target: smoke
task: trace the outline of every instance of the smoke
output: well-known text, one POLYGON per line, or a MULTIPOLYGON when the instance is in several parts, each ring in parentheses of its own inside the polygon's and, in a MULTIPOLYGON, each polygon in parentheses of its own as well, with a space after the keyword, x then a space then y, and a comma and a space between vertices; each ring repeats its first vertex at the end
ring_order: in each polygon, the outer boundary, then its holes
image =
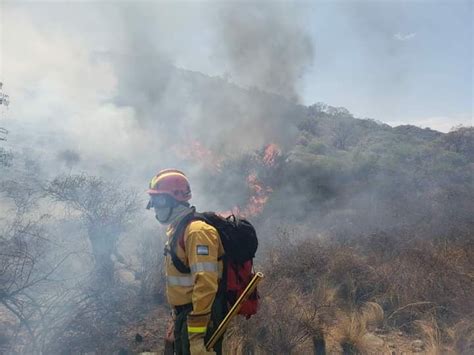
MULTIPOLYGON (((195 142, 215 155, 220 160, 251 152, 273 142, 283 147, 292 145, 298 132, 295 123, 305 115, 305 107, 293 104, 298 95, 298 81, 313 61, 313 50, 309 36, 297 23, 300 15, 294 5, 234 5, 159 3, 76 3, 68 5, 61 3, 5 3, 2 77, 12 97, 8 126, 11 132, 9 146, 18 153, 22 151, 32 160, 41 160, 42 170, 49 179, 61 171, 83 172, 124 180, 135 186, 145 186, 151 174, 162 168, 174 166, 186 171, 197 187, 201 186, 202 170, 208 167, 198 159, 189 159, 178 152, 192 150, 195 142), (72 163, 58 158, 65 151, 75 152, 81 159, 72 163), (199 68, 207 69, 210 74, 232 72, 232 79, 198 73, 199 68), (258 60, 252 60, 252 52, 258 53, 258 60), (252 87, 249 91, 233 83, 252 87)), ((208 205, 212 198, 202 197, 196 201, 208 205)))
POLYGON ((223 6, 220 11, 217 22, 217 34, 220 52, 223 58, 227 59, 230 71, 238 76, 238 80, 249 86, 256 86, 271 92, 279 94, 294 100, 298 99, 298 82, 313 63, 314 57, 314 50, 312 40, 309 35, 298 23, 298 18, 301 18, 294 5, 283 4, 275 5, 263 4, 257 5, 245 3, 240 6, 231 5, 223 6))
MULTIPOLYGON (((117 20, 123 28, 118 52, 104 51, 99 56, 110 61, 117 80, 116 93, 112 100, 117 107, 133 108, 136 120, 141 130, 140 143, 147 142, 148 148, 139 154, 145 159, 154 160, 159 152, 160 160, 166 157, 164 163, 180 161, 180 157, 175 154, 177 146, 191 146, 195 141, 202 142, 203 146, 224 156, 234 155, 260 148, 266 143, 273 141, 283 144, 293 141, 296 132, 293 120, 297 120, 303 111, 290 100, 260 90, 264 89, 285 95, 291 98, 295 98, 297 81, 309 59, 306 54, 299 59, 301 53, 289 47, 284 60, 278 58, 275 45, 261 46, 261 62, 254 62, 246 70, 237 73, 236 82, 245 82, 249 75, 254 76, 251 71, 262 73, 262 80, 253 83, 255 94, 218 78, 211 78, 196 72, 180 69, 175 66, 182 51, 194 41, 205 42, 199 35, 188 38, 184 35, 197 30, 192 24, 205 25, 191 20, 181 30, 176 26, 155 26, 156 17, 165 18, 163 14, 172 11, 174 7, 152 6, 124 6, 117 13, 117 20), (171 49, 160 40, 169 37, 182 41, 179 47, 171 49)), ((260 8, 258 17, 246 21, 255 29, 253 35, 256 41, 265 36, 264 29, 259 23, 262 18, 267 22, 264 26, 272 26, 272 32, 285 41, 309 44, 309 38, 302 32, 291 26, 291 19, 284 20, 281 13, 278 19, 269 20, 277 13, 271 6, 267 14, 260 8)), ((232 29, 221 29, 221 23, 210 22, 213 12, 204 5, 202 13, 210 32, 216 37, 231 35, 232 29)), ((241 39, 237 36, 221 41, 231 47, 242 46, 241 39)), ((238 15, 227 6, 224 10, 233 13, 235 22, 246 17, 245 13, 238 15)), ((223 67, 235 66, 235 58, 229 56, 223 67)), ((248 42, 247 52, 252 51, 252 43, 248 42)), ((240 32, 240 28, 236 27, 234 33, 240 32)))
MULTIPOLYGON (((111 64, 105 61, 98 61, 93 55, 97 41, 90 41, 87 33, 71 30, 72 24, 65 24, 64 31, 59 31, 48 23, 64 11, 64 23, 73 16, 62 7, 53 8, 50 15, 41 11, 35 16, 34 9, 11 6, 5 6, 5 29, 3 45, 4 59, 3 76, 12 98, 12 106, 7 114, 8 118, 7 122, 12 132, 9 143, 13 149, 19 151, 27 147, 41 150, 42 160, 54 159, 57 152, 66 149, 78 150, 84 157, 84 163, 107 159, 119 154, 124 155, 132 150, 125 148, 135 146, 131 142, 139 142, 133 119, 133 108, 113 105, 110 101, 117 85, 111 64)), ((80 17, 83 11, 76 14, 80 17)))
MULTIPOLYGON (((368 136, 381 127, 372 122, 357 123, 342 109, 321 110, 317 120, 308 123, 313 129, 304 132, 295 124, 312 111, 298 104, 300 80, 313 63, 314 49, 309 35, 300 24, 301 14, 296 6, 288 4, 249 4, 119 3, 88 3, 3 3, 2 80, 11 97, 10 118, 5 124, 11 132, 8 143, 15 157, 12 169, 5 168, 5 200, 14 198, 25 215, 16 214, 14 203, 0 202, 3 224, 23 218, 23 222, 36 215, 35 223, 47 229, 45 243, 51 263, 67 248, 75 255, 69 266, 62 268, 59 280, 67 279, 78 270, 91 272, 91 239, 107 236, 103 230, 91 232, 82 222, 91 216, 101 220, 127 199, 116 191, 127 192, 127 185, 143 192, 150 177, 161 168, 174 167, 184 170, 190 178, 193 190, 193 201, 199 209, 230 209, 238 203, 244 213, 260 215, 268 227, 268 240, 274 236, 276 221, 297 222, 311 229, 351 235, 398 224, 398 217, 389 208, 397 201, 402 201, 392 185, 404 191, 403 178, 415 181, 411 176, 373 173, 377 163, 363 160, 364 139, 373 138, 380 142, 380 152, 395 148, 387 145, 391 128, 384 127, 379 136, 368 136), (82 212, 63 199, 63 206, 45 197, 41 186, 61 174, 87 172, 70 179, 56 178, 57 198, 70 191, 68 182, 83 182, 70 198, 85 201, 82 212), (334 149, 331 134, 352 135, 360 134, 360 154, 351 155, 347 146, 334 149), (88 209, 91 201, 100 202, 92 212, 88 209), (343 120, 350 125, 335 129, 343 120), (308 142, 294 145, 297 137, 308 142)), ((124 213, 123 220, 128 229, 120 251, 117 232, 112 227, 111 238, 102 240, 107 247, 116 247, 109 261, 126 271, 131 279, 145 289, 149 280, 134 278, 139 274, 156 274, 158 246, 153 215, 143 213, 140 207, 139 217, 124 213)), ((107 293, 102 294, 108 315, 126 314, 125 305, 143 303, 136 287, 126 298, 119 292, 111 303, 107 293)), ((62 322, 77 314, 95 314, 78 310, 76 299, 69 296, 53 305, 64 304, 62 317, 52 317, 63 334, 62 322)), ((418 207, 425 203, 414 186, 407 193, 406 205, 418 207)), ((111 317, 97 328, 114 331, 120 323, 111 317)), ((56 291, 56 286, 31 292, 48 296, 56 291)), ((89 292, 83 285, 70 280, 79 295, 89 292)), ((393 31, 373 31, 372 26, 367 32, 384 32, 381 42, 393 36, 393 31)), ((50 333, 45 321, 39 326, 48 338, 50 333)), ((85 317, 84 330, 97 325, 85 317)), ((95 346, 86 335, 80 345, 95 346)), ((129 310, 131 320, 139 313, 129 310)), ((409 209, 397 205, 395 212, 409 209)), ((411 158, 411 151, 399 153, 411 158)), ((116 339, 116 333, 103 338, 116 339)), ((93 336, 98 344, 104 339, 93 336)), ((53 338, 50 344, 61 344, 53 338)), ((147 198, 142 192, 138 200, 147 198)))

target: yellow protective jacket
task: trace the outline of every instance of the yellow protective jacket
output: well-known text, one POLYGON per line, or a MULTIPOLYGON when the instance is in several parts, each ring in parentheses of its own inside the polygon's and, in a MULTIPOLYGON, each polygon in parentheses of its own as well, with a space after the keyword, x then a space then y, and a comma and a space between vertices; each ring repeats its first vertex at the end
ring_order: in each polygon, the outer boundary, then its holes
MULTIPOLYGON (((217 231, 214 227, 202 221, 191 221, 184 231, 184 251, 181 245, 177 242, 175 252, 180 260, 192 270, 190 274, 179 272, 173 264, 171 257, 167 252, 166 261, 167 299, 172 306, 178 306, 192 303, 193 309, 188 316, 188 333, 202 333, 206 332, 211 313, 211 308, 216 295, 224 264, 218 259, 225 253, 217 231)), ((167 231, 168 240, 166 248, 169 248, 174 232, 174 228, 172 224, 167 231)))

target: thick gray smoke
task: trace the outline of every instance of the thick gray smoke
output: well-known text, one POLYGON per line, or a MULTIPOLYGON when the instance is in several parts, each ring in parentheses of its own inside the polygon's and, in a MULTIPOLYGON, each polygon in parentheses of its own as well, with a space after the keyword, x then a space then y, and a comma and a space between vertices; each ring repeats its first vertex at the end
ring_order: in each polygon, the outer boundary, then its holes
POLYGON ((220 11, 217 28, 218 40, 223 57, 228 61, 231 72, 236 74, 239 80, 250 86, 256 86, 292 99, 298 99, 298 82, 312 64, 314 57, 314 51, 312 39, 298 23, 298 13, 295 7, 289 4, 257 5, 244 3, 240 6, 223 6, 220 11))
MULTIPOLYGON (((303 112, 291 102, 297 95, 297 81, 312 60, 312 48, 309 37, 296 26, 296 14, 284 16, 282 7, 227 6, 218 9, 218 24, 209 20, 210 31, 226 49, 224 68, 232 67, 236 83, 251 84, 254 88, 256 96, 232 84, 194 72, 178 69, 174 64, 178 55, 164 49, 161 39, 171 36, 181 40, 176 50, 182 50, 191 44, 172 32, 180 29, 156 27, 154 15, 163 17, 163 10, 170 10, 161 6, 147 5, 121 6, 116 22, 123 26, 119 52, 106 51, 102 54, 111 63, 117 79, 117 89, 113 101, 116 106, 133 108, 135 119, 147 140, 153 156, 143 154, 153 160, 157 150, 171 163, 177 159, 174 148, 200 142, 207 148, 225 155, 234 155, 260 148, 268 142, 286 143, 294 139, 295 129, 294 122, 288 119, 296 120, 303 112), (258 45, 258 60, 250 60, 251 53, 257 50, 258 45), (232 48, 239 48, 240 58, 232 48), (283 94, 286 98, 274 94, 283 94)), ((203 16, 210 19, 213 12, 204 5, 203 16)), ((213 51, 218 52, 222 49, 218 46, 213 51)))
POLYGON ((192 168, 180 163, 176 150, 198 141, 206 148, 224 155, 234 155, 260 148, 269 141, 284 144, 294 139, 295 129, 293 122, 302 114, 302 107, 295 106, 292 101, 297 95, 298 79, 311 63, 313 52, 309 38, 297 25, 297 13, 287 7, 268 6, 199 4, 147 3, 77 3, 69 6, 61 3, 41 4, 9 3, 4 6, 6 28, 3 45, 3 76, 12 98, 9 126, 11 130, 10 147, 21 150, 38 142, 37 132, 41 131, 43 137, 50 135, 55 139, 43 139, 40 146, 42 158, 56 164, 58 154, 65 150, 75 151, 82 158, 73 168, 101 174, 123 174, 132 181, 143 182, 156 168, 171 165, 192 168), (202 50, 207 50, 211 65, 207 65, 211 74, 222 73, 232 69, 232 82, 252 86, 254 91, 249 92, 230 82, 178 67, 187 65, 192 69, 205 68, 203 57, 193 57, 202 50), (15 60, 35 57, 33 62, 15 60), (286 99, 262 90, 285 95, 286 99), (258 58, 251 59, 251 52, 258 53, 258 58), (130 166, 126 173, 122 170, 124 166, 130 166))

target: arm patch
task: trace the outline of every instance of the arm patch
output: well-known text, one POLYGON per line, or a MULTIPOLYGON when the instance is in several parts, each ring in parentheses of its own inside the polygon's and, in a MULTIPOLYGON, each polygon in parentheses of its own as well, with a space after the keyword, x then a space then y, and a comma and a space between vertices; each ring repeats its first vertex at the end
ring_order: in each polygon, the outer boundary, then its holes
POLYGON ((199 255, 209 255, 209 247, 206 245, 197 245, 196 250, 196 254, 199 255))

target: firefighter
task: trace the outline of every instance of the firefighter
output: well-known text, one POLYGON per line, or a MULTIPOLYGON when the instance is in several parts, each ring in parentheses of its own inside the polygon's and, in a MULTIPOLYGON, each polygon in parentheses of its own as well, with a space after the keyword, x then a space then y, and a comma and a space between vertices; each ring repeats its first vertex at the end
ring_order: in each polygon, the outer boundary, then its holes
POLYGON ((205 346, 206 342, 225 315, 225 299, 219 291, 219 283, 223 270, 223 264, 220 259, 224 253, 223 247, 216 229, 202 221, 191 221, 185 229, 183 236, 175 235, 174 231, 180 222, 195 210, 188 202, 191 198, 191 189, 187 178, 181 171, 173 169, 167 169, 161 171, 151 179, 148 192, 150 199, 147 209, 154 209, 156 218, 160 223, 167 226, 167 240, 165 249, 166 289, 168 302, 173 307, 174 323, 174 352, 179 355, 222 354, 222 342, 214 346, 214 351, 207 351, 205 346), (184 265, 190 269, 190 273, 182 273, 176 267, 169 252, 171 246, 175 246, 175 255, 184 265), (179 242, 172 243, 173 238, 179 238, 179 242))

